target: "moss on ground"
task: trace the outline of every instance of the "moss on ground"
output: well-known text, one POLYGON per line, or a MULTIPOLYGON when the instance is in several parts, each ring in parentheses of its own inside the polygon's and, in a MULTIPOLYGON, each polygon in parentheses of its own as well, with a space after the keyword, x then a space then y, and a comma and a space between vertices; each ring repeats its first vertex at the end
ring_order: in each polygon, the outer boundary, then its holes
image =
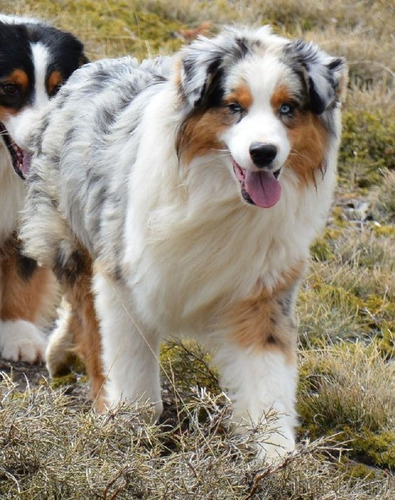
POLYGON ((373 186, 383 181, 384 172, 395 169, 395 148, 394 144, 395 130, 395 123, 392 116, 382 115, 379 111, 375 113, 370 110, 358 111, 346 110, 343 115, 343 126, 342 141, 339 156, 339 162, 340 182, 354 188, 364 188, 373 186))
POLYGON ((302 423, 300 430, 300 434, 313 440, 323 436, 331 437, 340 444, 344 443, 346 451, 343 456, 357 462, 395 472, 395 367, 388 365, 388 361, 382 357, 374 341, 369 345, 344 343, 330 349, 323 349, 317 353, 305 353, 300 371, 299 403, 298 407, 302 423))

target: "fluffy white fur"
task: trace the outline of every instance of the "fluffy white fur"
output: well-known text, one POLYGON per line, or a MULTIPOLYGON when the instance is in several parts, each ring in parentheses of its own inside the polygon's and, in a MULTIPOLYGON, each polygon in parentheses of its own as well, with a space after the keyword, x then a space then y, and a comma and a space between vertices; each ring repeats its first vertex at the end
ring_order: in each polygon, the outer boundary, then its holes
POLYGON ((13 361, 24 361, 32 363, 43 360, 47 342, 47 338, 33 323, 22 320, 14 321, 2 321, 0 324, 0 352, 3 358, 13 361))

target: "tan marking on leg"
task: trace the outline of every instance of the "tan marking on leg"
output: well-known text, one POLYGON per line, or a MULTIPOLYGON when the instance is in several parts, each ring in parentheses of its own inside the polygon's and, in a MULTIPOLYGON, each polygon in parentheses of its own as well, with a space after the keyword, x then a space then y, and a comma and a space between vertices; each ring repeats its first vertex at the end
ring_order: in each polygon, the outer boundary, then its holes
POLYGON ((19 250, 20 246, 16 239, 11 238, 2 249, 2 257, 0 257, 0 261, 2 280, 2 300, 0 306, 0 319, 4 321, 13 321, 21 319, 34 323, 38 322, 42 315, 46 313, 52 303, 57 297, 54 275, 49 269, 38 267, 25 279, 18 270, 18 260, 20 256, 19 250))
POLYGON ((87 256, 87 263, 85 272, 80 275, 73 285, 66 285, 66 298, 69 303, 71 308, 70 325, 69 327, 74 338, 76 351, 86 366, 87 373, 91 386, 91 395, 97 409, 100 411, 104 411, 104 383, 105 379, 101 356, 102 352, 101 341, 99 331, 99 326, 96 314, 93 295, 91 290, 92 282, 91 261, 87 256))
POLYGON ((271 350, 280 351, 285 357, 286 362, 290 364, 296 364, 296 351, 297 329, 293 309, 293 299, 306 266, 301 262, 283 274, 277 286, 271 291, 258 286, 257 293, 253 296, 234 305, 225 313, 221 327, 230 332, 231 337, 236 343, 244 348, 258 350, 256 351, 271 350))

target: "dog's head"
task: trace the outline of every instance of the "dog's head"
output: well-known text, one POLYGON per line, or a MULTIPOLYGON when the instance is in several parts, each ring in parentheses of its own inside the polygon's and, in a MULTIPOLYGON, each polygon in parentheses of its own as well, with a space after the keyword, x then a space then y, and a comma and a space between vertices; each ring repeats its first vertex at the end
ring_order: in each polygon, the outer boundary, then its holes
POLYGON ((37 118, 37 114, 55 94, 75 69, 87 62, 82 43, 71 34, 59 30, 33 19, 23 18, 12 16, 0 16, 0 133, 6 145, 11 156, 13 165, 18 174, 23 176, 24 165, 24 156, 23 149, 27 149, 27 142, 31 128, 37 118))
POLYGON ((249 203, 267 208, 276 204, 281 194, 281 174, 283 169, 292 168, 302 182, 308 182, 316 169, 325 170, 325 154, 331 135, 339 133, 331 117, 337 107, 345 86, 346 72, 344 61, 330 56, 313 45, 300 41, 292 41, 273 35, 267 26, 255 31, 226 30, 214 39, 200 38, 185 49, 182 55, 180 78, 180 91, 187 108, 187 117, 180 133, 178 148, 179 154, 189 161, 194 157, 220 151, 228 151, 234 174, 240 184, 242 197, 249 203))

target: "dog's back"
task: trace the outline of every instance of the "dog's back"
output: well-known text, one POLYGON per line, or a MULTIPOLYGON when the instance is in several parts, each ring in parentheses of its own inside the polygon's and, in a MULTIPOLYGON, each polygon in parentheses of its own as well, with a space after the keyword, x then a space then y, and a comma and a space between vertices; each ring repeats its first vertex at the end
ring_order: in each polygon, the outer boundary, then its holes
MULTIPOLYGON (((37 206, 38 224, 45 228, 45 236, 39 238, 34 223, 24 226, 24 236, 29 253, 40 256, 40 261, 52 268, 59 267, 58 259, 63 263, 61 267, 75 269, 73 261, 78 260, 79 245, 81 244, 96 257, 103 254, 106 243, 113 249, 121 242, 126 211, 128 177, 137 152, 137 148, 125 152, 125 137, 133 136, 133 144, 138 144, 139 125, 150 94, 155 94, 158 86, 167 81, 172 64, 170 57, 159 58, 139 64, 132 58, 126 57, 118 60, 104 60, 86 65, 73 74, 67 85, 52 103, 32 137, 31 146, 38 154, 31 182, 33 191, 37 191, 37 201, 33 192, 30 198, 31 203, 37 206), (60 206, 56 208, 48 204, 43 211, 40 206, 44 198, 38 194, 47 191, 49 185, 53 199, 59 200, 60 206), (64 224, 54 216, 59 207, 70 224, 64 224), (79 242, 76 246, 71 245, 75 238, 69 235, 70 225, 79 242), (51 227, 57 219, 59 226, 51 227), (107 223, 103 223, 106 218, 112 219, 107 223), (109 238, 105 231, 112 233, 109 238), (122 118, 126 108, 128 113, 122 118), (44 156, 39 152, 46 150, 44 156)), ((109 262, 115 262, 112 255, 109 262)))

